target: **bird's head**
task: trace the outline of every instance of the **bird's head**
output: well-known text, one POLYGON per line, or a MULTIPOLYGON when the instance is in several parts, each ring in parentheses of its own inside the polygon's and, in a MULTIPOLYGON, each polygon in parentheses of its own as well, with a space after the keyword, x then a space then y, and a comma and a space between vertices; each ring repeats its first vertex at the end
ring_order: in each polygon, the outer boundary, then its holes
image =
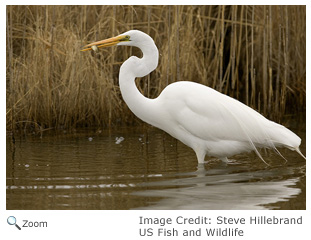
POLYGON ((97 51, 99 47, 100 48, 112 46, 116 45, 120 45, 133 46, 141 48, 144 45, 150 43, 150 41, 153 42, 152 38, 148 35, 138 30, 131 30, 114 37, 103 40, 91 43, 83 47, 84 48, 80 51, 85 51, 92 50, 97 51))

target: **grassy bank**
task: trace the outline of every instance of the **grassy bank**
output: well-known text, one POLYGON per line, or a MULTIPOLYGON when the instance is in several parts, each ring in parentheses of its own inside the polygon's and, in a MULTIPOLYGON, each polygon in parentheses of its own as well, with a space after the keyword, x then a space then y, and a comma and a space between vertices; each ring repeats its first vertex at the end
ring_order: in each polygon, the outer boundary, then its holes
POLYGON ((275 121, 280 121, 285 114, 296 115, 305 111, 306 63, 306 8, 302 6, 7 6, 7 129, 11 131, 17 129, 28 129, 41 131, 49 129, 72 129, 80 127, 105 127, 120 124, 132 124, 139 121, 129 110, 122 100, 118 84, 118 73, 120 65, 132 54, 140 55, 139 50, 126 47, 115 47, 101 50, 99 54, 79 52, 82 46, 92 41, 104 39, 132 29, 139 29, 151 35, 159 49, 160 55, 159 66, 151 75, 138 80, 137 85, 146 97, 154 98, 170 83, 181 80, 190 80, 210 86, 243 102, 275 121))

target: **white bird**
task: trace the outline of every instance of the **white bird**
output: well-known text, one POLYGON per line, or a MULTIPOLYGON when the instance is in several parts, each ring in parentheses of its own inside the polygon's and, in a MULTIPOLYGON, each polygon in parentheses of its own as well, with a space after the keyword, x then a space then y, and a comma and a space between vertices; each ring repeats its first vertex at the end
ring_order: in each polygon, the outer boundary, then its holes
POLYGON ((158 97, 154 99, 150 99, 143 96, 137 88, 135 82, 135 78, 145 76, 157 68, 159 54, 156 46, 153 40, 149 35, 137 30, 131 30, 118 36, 86 45, 81 51, 94 50, 98 48, 116 45, 122 45, 138 47, 143 52, 143 57, 139 58, 135 56, 128 58, 121 66, 119 74, 119 83, 122 96, 124 100, 130 109, 137 117, 150 124, 163 130, 193 149, 195 152, 199 163, 204 163, 205 155, 216 157, 227 163, 229 157, 244 152, 248 152, 254 150, 260 158, 264 160, 256 148, 271 148, 280 154, 276 147, 285 147, 298 152, 301 156, 305 158, 299 149, 301 139, 294 133, 283 126, 267 119, 257 112, 244 104, 207 86, 193 82, 187 81, 181 81, 170 84, 164 89, 158 97))

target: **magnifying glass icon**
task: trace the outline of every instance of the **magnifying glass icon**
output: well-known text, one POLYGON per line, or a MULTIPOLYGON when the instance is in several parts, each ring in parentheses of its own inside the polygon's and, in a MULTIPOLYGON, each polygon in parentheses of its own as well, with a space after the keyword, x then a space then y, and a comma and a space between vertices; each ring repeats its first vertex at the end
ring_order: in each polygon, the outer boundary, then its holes
POLYGON ((11 216, 7 218, 7 221, 9 225, 15 225, 20 231, 21 229, 16 223, 16 218, 13 216, 11 216))

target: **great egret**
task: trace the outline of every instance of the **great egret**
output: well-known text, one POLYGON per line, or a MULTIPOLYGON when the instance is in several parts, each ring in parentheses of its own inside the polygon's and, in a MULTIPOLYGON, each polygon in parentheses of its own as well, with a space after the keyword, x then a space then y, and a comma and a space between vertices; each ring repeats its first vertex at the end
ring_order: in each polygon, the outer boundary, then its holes
POLYGON ((149 35, 137 30, 131 30, 118 36, 86 45, 81 51, 93 50, 96 51, 100 48, 116 45, 121 45, 138 47, 144 53, 142 58, 132 56, 123 63, 120 69, 119 76, 119 81, 122 97, 132 112, 139 118, 148 123, 165 131, 185 144, 195 151, 199 163, 203 163, 206 155, 216 157, 226 162, 229 160, 226 158, 243 152, 248 152, 254 150, 260 158, 264 160, 256 148, 271 148, 279 153, 276 147, 285 147, 298 152, 301 156, 305 158, 298 148, 302 140, 294 133, 283 126, 271 121, 267 119, 257 112, 244 104, 209 87, 194 82, 186 81, 181 81, 173 83, 167 86, 156 99, 151 99, 147 98, 140 93, 136 86, 135 81, 135 77, 143 77, 153 71, 157 67, 159 54, 156 46, 153 40, 149 35))

